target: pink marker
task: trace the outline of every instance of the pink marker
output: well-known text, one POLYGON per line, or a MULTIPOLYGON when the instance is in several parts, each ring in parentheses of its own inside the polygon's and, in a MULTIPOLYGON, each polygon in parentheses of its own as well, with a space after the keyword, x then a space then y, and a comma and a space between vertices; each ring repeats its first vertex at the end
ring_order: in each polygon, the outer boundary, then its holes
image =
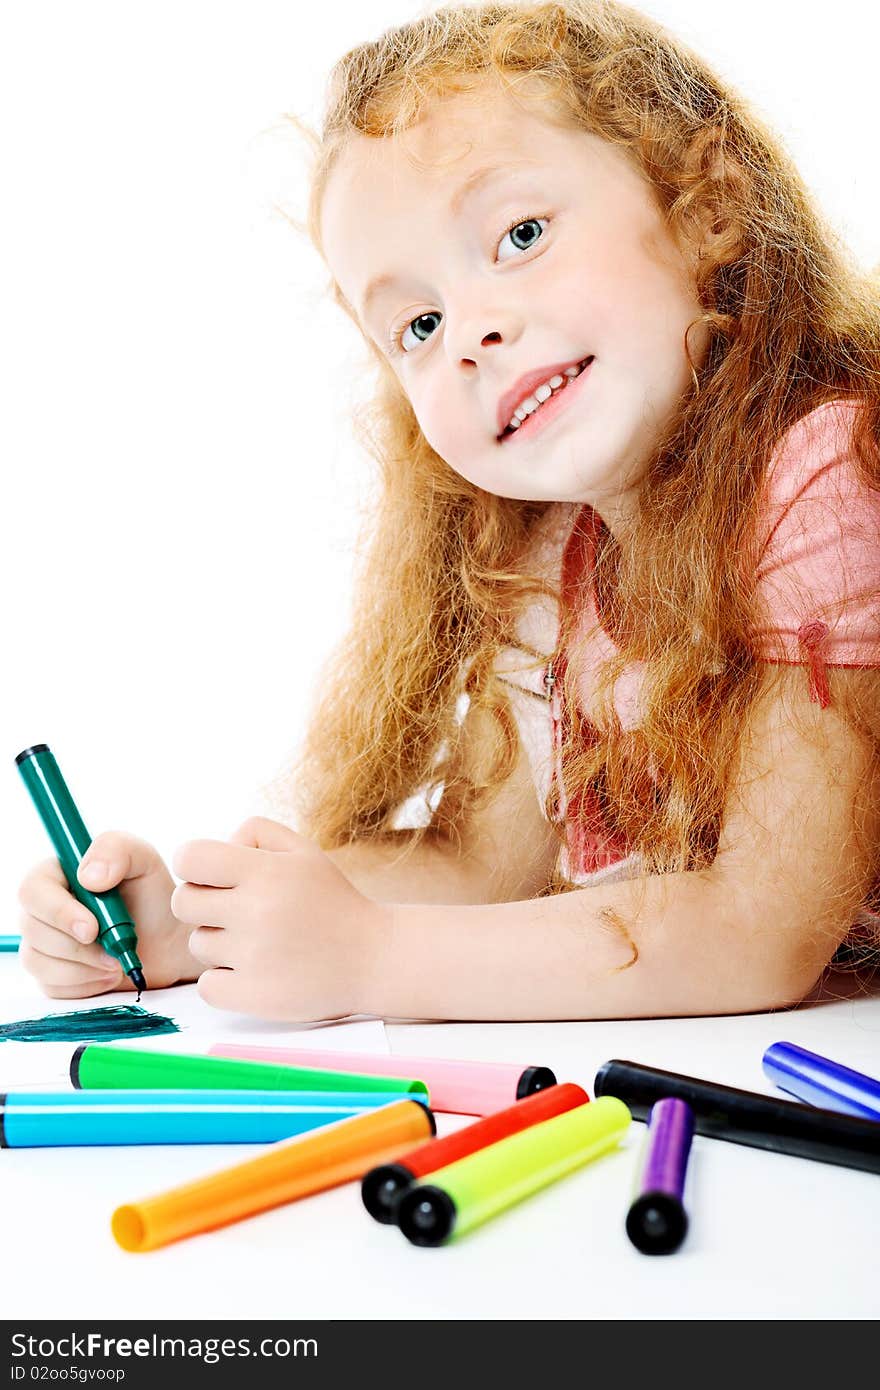
POLYGON ((454 1059, 414 1057, 402 1055, 387 1056, 361 1053, 286 1048, 220 1043, 208 1048, 209 1055, 252 1059, 267 1062, 370 1075, 405 1076, 423 1080, 428 1087, 430 1107, 435 1111, 483 1116, 491 1114, 558 1082, 555 1075, 548 1067, 454 1059))

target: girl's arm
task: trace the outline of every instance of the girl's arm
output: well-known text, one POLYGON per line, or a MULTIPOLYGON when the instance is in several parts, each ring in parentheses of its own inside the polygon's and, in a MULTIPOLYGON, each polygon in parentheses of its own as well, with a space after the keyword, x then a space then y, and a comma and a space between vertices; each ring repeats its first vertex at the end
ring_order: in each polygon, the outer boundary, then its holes
MULTIPOLYGON (((472 817, 459 847, 432 833, 411 850, 409 832, 398 832, 397 838, 377 841, 359 840, 326 853, 365 896, 388 903, 470 905, 508 902, 536 896, 549 881, 559 847, 559 840, 541 813, 530 764, 520 740, 516 766, 493 800, 472 817)), ((490 755, 495 721, 484 710, 471 710, 461 728, 459 753, 464 764, 479 775, 490 755)))
MULTIPOLYGON (((742 1013, 790 1006, 809 992, 850 926, 873 881, 880 838, 880 781, 875 742, 854 733, 836 709, 849 687, 878 722, 880 671, 831 670, 832 705, 825 709, 809 702, 803 670, 770 667, 745 738, 715 862, 704 871, 649 876, 539 899, 449 906, 420 901, 393 904, 384 917, 360 1003, 361 1011, 387 1017, 501 1020, 584 1019, 742 1013)), ((492 842, 511 867, 531 857, 527 827, 514 816, 492 842)))

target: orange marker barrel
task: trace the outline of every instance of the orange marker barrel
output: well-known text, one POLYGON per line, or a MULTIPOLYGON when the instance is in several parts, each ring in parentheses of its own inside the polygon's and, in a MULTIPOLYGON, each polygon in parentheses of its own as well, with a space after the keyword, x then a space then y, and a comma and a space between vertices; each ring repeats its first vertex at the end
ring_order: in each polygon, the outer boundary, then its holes
POLYGON ((111 1231, 121 1248, 140 1253, 200 1232, 207 1231, 362 1176, 371 1165, 390 1159, 437 1132, 432 1112, 422 1102, 407 1099, 337 1122, 305 1136, 278 1142, 260 1156, 144 1200, 118 1207, 112 1216, 111 1231))

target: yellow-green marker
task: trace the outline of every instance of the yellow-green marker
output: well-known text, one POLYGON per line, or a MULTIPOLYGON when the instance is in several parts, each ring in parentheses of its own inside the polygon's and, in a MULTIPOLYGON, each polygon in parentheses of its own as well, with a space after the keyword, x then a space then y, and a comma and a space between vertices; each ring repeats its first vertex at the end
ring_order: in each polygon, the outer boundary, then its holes
MULTIPOLYGON (((376 1092, 377 1076, 194 1054, 183 1054, 143 1048, 82 1043, 75 1051, 70 1064, 70 1078, 74 1087, 80 1089, 240 1089, 308 1091, 376 1092)), ((428 1088, 422 1080, 382 1076, 381 1091, 428 1097, 428 1088)))
POLYGON ((607 1096, 577 1107, 498 1142, 432 1173, 430 1184, 412 1186, 398 1201, 393 1216, 405 1236, 415 1245, 436 1246, 458 1236, 614 1147, 628 1128, 632 1116, 627 1106, 615 1097, 607 1096))

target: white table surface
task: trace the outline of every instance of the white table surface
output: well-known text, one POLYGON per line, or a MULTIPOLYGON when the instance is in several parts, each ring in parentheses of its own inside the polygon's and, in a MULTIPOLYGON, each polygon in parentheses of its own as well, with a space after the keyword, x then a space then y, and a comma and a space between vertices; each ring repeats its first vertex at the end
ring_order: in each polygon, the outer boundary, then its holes
MULTIPOLYGON (((880 1176, 695 1136, 685 1192, 691 1227, 680 1251, 668 1257, 644 1257, 629 1244, 623 1226, 646 1129, 634 1121, 621 1147, 440 1249, 413 1248, 396 1229, 375 1224, 363 1208, 355 1182, 145 1254, 125 1253, 110 1236, 110 1215, 117 1204, 153 1194, 261 1152, 263 1146, 171 1146, 2 1150, 0 1156, 5 1268, 3 1314, 6 1319, 310 1319, 874 1319, 880 1312, 880 1176)), ((358 1022, 291 1032, 290 1044, 518 1062, 545 1065, 591 1092, 596 1069, 611 1057, 625 1058, 779 1096, 760 1068, 763 1051, 772 1041, 789 1040, 871 1075, 880 1075, 880 987, 853 995, 853 982, 842 978, 838 996, 796 1011, 726 1018, 518 1024, 439 1024, 358 1022)), ((153 995, 149 1002, 160 1011, 187 1016, 187 1031, 150 1042, 180 1051, 197 1050, 219 1038, 276 1042, 288 1031, 210 1010, 190 988, 153 995)), ((68 1007, 39 995, 12 955, 0 959, 0 1016, 4 1021, 68 1007)), ((0 1090, 24 1085, 23 1048, 37 1048, 32 1066, 47 1086, 46 1044, 0 1044, 0 1090)), ((450 1133, 468 1120, 439 1114, 438 1134, 450 1133)), ((131 996, 104 996, 99 1003, 131 1002, 131 996)))

